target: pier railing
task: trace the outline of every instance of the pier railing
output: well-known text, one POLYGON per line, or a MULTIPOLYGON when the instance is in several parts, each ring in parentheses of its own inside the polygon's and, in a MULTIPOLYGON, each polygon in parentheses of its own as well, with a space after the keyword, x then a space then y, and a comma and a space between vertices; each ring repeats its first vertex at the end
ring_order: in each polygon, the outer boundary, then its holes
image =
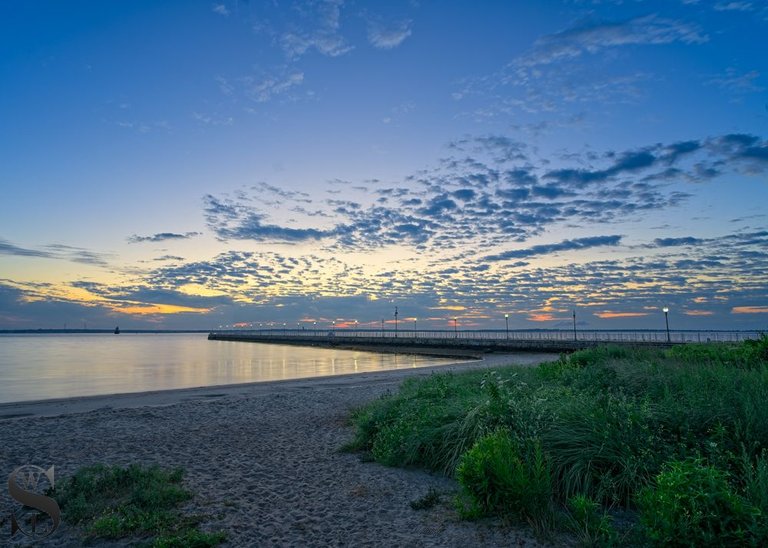
POLYGON ((211 333, 212 338, 221 335, 225 338, 234 337, 260 340, 295 338, 304 340, 308 339, 327 342, 335 338, 347 340, 375 340, 395 343, 414 342, 425 339, 436 341, 487 342, 504 343, 505 341, 527 343, 546 342, 631 343, 649 343, 672 344, 718 342, 738 342, 750 339, 758 339, 762 333, 758 331, 689 331, 641 330, 637 331, 619 330, 516 330, 474 330, 450 329, 444 330, 392 329, 362 329, 340 328, 323 329, 289 328, 217 330, 211 333))

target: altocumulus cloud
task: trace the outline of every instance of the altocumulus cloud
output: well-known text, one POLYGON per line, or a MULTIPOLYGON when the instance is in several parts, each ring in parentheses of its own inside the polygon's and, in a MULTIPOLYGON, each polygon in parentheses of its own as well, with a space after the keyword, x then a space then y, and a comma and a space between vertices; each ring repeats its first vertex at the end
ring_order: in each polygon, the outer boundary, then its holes
POLYGON ((625 151, 608 151, 601 155, 564 156, 557 169, 527 153, 525 145, 503 136, 488 136, 454 142, 448 147, 458 155, 441 160, 435 168, 418 171, 392 187, 379 184, 375 190, 367 192, 369 201, 323 200, 316 203, 304 194, 281 191, 265 183, 254 188, 261 196, 256 200, 241 192, 232 198, 205 196, 205 221, 219 239, 285 242, 321 241, 326 249, 372 250, 388 245, 411 244, 421 251, 437 252, 474 242, 485 247, 508 247, 510 242, 522 242, 562 222, 608 222, 624 219, 648 210, 662 210, 682 203, 690 196, 679 187, 670 189, 670 183, 702 183, 726 173, 761 174, 768 168, 763 159, 768 144, 754 135, 733 134, 717 137, 653 145, 625 151), (307 212, 290 226, 273 220, 260 208, 268 203, 276 218, 307 212), (314 203, 315 209, 297 208, 297 202, 314 203), (273 202, 263 198, 264 192, 274 194, 273 202), (577 163, 580 167, 568 167, 567 162, 577 163))

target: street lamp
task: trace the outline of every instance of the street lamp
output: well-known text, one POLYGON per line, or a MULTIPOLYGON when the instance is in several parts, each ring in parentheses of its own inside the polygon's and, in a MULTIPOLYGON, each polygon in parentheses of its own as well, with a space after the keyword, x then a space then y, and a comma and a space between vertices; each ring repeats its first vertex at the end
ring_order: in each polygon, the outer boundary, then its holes
POLYGON ((395 310, 394 316, 395 322, 395 338, 397 338, 398 334, 398 308, 396 305, 395 310))
POLYGON ((573 325, 574 337, 574 341, 577 341, 576 321, 576 313, 574 308, 573 313, 573 325))
POLYGON ((415 316, 414 318, 414 338, 416 338, 417 323, 417 319, 415 316))
POLYGON ((505 319, 506 329, 506 338, 508 341, 509 337, 509 325, 508 318, 509 320, 509 315, 508 313, 504 315, 505 319))
POLYGON ((667 343, 671 342, 671 340, 669 328, 668 316, 669 308, 665 305, 662 309, 665 315, 665 319, 667 336, 667 343))
POLYGON ((336 322, 337 321, 333 320, 332 325, 332 331, 335 331, 335 328, 336 322))
POLYGON ((458 318, 454 317, 454 324, 455 338, 459 337, 458 336, 457 329, 457 319, 458 318))

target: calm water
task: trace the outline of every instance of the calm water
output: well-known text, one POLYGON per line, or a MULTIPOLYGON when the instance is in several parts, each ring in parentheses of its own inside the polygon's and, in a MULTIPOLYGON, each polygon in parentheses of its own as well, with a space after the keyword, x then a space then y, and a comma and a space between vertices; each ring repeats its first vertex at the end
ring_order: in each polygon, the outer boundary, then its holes
POLYGON ((0 403, 76 396, 109 394, 230 384, 410 368, 449 363, 453 360, 428 357, 236 342, 208 341, 205 334, 43 334, 28 335, 0 335, 0 403))

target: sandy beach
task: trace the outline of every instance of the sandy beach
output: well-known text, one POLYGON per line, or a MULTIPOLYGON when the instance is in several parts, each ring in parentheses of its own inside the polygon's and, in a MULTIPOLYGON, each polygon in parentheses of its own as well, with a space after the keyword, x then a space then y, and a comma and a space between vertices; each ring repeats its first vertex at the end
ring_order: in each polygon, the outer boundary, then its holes
MULTIPOLYGON (((489 355, 480 361, 439 367, 297 380, 0 405, 0 475, 4 481, 15 467, 26 464, 48 467, 55 464, 58 481, 85 465, 98 463, 121 465, 136 463, 185 468, 185 485, 197 494, 185 510, 207 516, 201 529, 227 531, 228 546, 539 546, 526 530, 502 526, 497 520, 461 522, 451 506, 457 484, 451 479, 417 470, 390 469, 338 450, 354 433, 347 420, 350 410, 389 391, 395 391, 404 378, 440 371, 488 368, 509 363, 528 365, 555 358, 550 354, 489 355), (428 510, 414 511, 408 503, 425 495, 432 488, 443 494, 440 505, 428 510)), ((77 532, 63 524, 42 546, 79 546, 77 532)), ((9 540, 10 528, 6 518, 11 501, 4 487, 0 492, 0 545, 9 540)))

